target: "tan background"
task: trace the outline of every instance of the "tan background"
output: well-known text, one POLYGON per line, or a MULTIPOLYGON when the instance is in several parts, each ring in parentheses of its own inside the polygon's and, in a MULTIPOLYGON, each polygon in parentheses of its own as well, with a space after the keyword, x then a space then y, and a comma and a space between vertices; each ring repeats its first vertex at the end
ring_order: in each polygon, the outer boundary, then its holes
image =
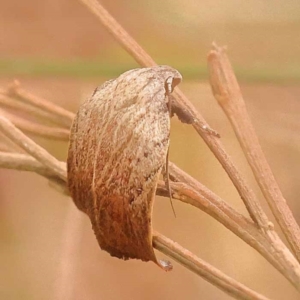
MULTIPOLYGON (((125 27, 153 56, 160 63, 173 65, 188 76, 191 71, 204 68, 206 55, 213 40, 228 45, 231 59, 243 79, 242 88, 249 110, 264 150, 286 198, 300 223, 299 193, 300 109, 298 76, 300 63, 300 1, 178 1, 107 1, 101 1, 125 27)), ((0 299, 192 299, 231 299, 226 295, 174 262, 174 270, 170 273, 164 273, 153 264, 134 261, 124 262, 110 257, 99 249, 87 218, 77 212, 69 198, 62 197, 37 175, 4 170, 0 170, 0 299)), ((79 104, 95 87, 103 82, 111 70, 118 74, 119 69, 136 66, 132 59, 122 51, 96 20, 79 2, 74 0, 32 1, 0 0, 0 61, 3 65, 0 85, 4 86, 17 76, 26 89, 75 111, 79 104), (109 69, 99 78, 86 71, 89 76, 79 77, 77 73, 81 61, 97 65, 107 64, 109 69), (69 71, 69 77, 63 76, 61 71, 53 72, 51 63, 65 67, 66 62, 76 63, 77 72, 69 71), (31 71, 37 60, 43 72, 31 71)), ((286 280, 253 250, 215 221, 203 213, 181 203, 175 203, 177 218, 173 217, 168 200, 158 198, 155 204, 154 227, 192 251, 229 275, 273 299, 299 299, 295 291, 286 280)), ((192 129, 174 119, 172 123, 171 150, 171 159, 221 196, 240 211, 246 213, 242 203, 226 175, 207 148, 192 129)), ((202 81, 197 80, 197 71, 192 80, 183 81, 182 88, 213 127, 218 130, 228 151, 258 195, 263 201, 227 121, 212 96, 204 74, 202 81)), ((38 140, 60 159, 66 158, 67 144, 38 140)))

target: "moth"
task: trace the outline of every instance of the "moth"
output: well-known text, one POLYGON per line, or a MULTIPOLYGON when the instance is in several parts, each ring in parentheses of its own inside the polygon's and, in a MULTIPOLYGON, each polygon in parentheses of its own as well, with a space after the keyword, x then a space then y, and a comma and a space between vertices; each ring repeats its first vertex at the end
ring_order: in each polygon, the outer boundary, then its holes
POLYGON ((152 212, 157 183, 162 169, 165 165, 169 144, 170 129, 169 96, 175 86, 181 82, 182 76, 178 71, 168 66, 156 66, 149 68, 143 68, 127 71, 114 80, 109 80, 95 90, 92 96, 80 106, 71 129, 70 140, 67 163, 69 190, 76 206, 90 217, 92 226, 101 249, 105 250, 113 256, 124 259, 139 259, 143 261, 153 261, 166 270, 170 268, 169 264, 157 260, 152 244, 152 212))

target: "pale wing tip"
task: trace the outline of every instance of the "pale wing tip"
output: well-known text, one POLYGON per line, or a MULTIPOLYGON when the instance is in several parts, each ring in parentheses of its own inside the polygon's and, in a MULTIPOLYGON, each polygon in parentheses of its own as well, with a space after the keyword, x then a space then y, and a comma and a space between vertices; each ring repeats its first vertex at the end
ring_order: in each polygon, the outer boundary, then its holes
POLYGON ((167 272, 172 270, 173 268, 173 266, 170 261, 164 260, 157 260, 157 264, 165 271, 167 272))

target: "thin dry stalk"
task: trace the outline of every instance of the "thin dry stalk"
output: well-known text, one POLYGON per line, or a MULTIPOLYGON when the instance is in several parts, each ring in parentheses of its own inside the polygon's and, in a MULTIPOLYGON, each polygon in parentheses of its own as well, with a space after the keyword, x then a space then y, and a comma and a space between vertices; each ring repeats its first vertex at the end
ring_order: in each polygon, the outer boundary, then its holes
POLYGON ((255 177, 275 217, 299 262, 300 260, 300 228, 296 221, 281 192, 263 152, 251 121, 247 111, 243 97, 233 70, 228 58, 223 48, 218 47, 214 44, 214 48, 210 53, 208 57, 210 76, 210 81, 214 96, 226 114, 233 128, 255 177))
POLYGON ((261 254, 278 270, 300 291, 300 268, 298 262, 280 239, 274 230, 271 223, 269 230, 263 232, 257 228, 255 224, 237 212, 228 205, 211 191, 204 187, 200 190, 195 190, 185 183, 172 183, 171 187, 175 193, 173 198, 194 206, 204 211, 221 223, 230 230, 255 249, 261 254))
POLYGON ((24 113, 28 116, 35 117, 44 122, 47 121, 56 124, 60 124, 61 123, 54 118, 53 119, 53 115, 47 112, 36 107, 16 99, 7 97, 6 95, 8 94, 7 90, 0 90, 0 106, 6 109, 11 110, 15 112, 19 112, 24 113))
MULTIPOLYGON (((48 168, 31 156, 27 155, 28 154, 12 153, 0 152, 0 168, 11 169, 15 170, 24 171, 34 172, 38 174, 47 178, 51 177, 55 178, 55 173, 50 169, 48 168)), ((66 184, 66 177, 65 179, 64 184, 66 184)))
POLYGON ((69 130, 68 130, 61 128, 52 127, 43 125, 27 120, 15 117, 14 118, 10 118, 16 127, 17 127, 22 130, 33 135, 38 136, 49 139, 59 140, 64 141, 68 141, 69 139, 69 130))
POLYGON ((28 133, 45 138, 58 140, 67 141, 69 140, 69 130, 63 128, 59 128, 55 127, 42 125, 35 122, 24 119, 11 114, 6 113, 8 112, 3 112, 0 110, 0 114, 7 116, 10 121, 18 128, 28 133))
POLYGON ((71 112, 59 106, 40 97, 38 97, 20 88, 20 85, 18 81, 14 81, 14 83, 6 90, 0 90, 0 95, 12 98, 17 99, 22 102, 26 103, 38 109, 46 112, 52 116, 52 121, 54 120, 66 128, 69 129, 71 125, 75 115, 71 112))
POLYGON ((0 131, 0 143, 2 146, 1 151, 10 152, 19 152, 17 153, 24 151, 21 148, 16 145, 8 138, 3 134, 0 131))
POLYGON ((53 170, 58 177, 63 180, 66 178, 66 173, 60 162, 57 160, 44 149, 38 145, 24 134, 18 129, 7 119, 3 116, 0 115, 0 130, 16 144, 26 151, 27 153, 31 155, 43 164, 49 168, 53 169, 53 170))

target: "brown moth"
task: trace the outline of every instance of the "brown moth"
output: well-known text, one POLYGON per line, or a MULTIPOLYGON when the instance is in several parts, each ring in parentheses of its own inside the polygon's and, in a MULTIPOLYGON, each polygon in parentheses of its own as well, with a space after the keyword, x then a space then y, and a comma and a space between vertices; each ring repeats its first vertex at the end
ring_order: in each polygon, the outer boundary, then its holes
POLYGON ((67 164, 68 172, 68 186, 72 197, 77 207, 89 216, 100 247, 108 252, 113 256, 124 259, 136 258, 145 261, 152 261, 167 270, 173 266, 168 262, 158 261, 155 255, 152 244, 152 211, 158 178, 165 163, 169 145, 170 123, 168 96, 176 85, 180 83, 182 76, 177 70, 167 66, 154 66, 156 67, 136 69, 125 72, 117 78, 106 82, 95 90, 94 94, 80 107, 72 126, 67 164))

